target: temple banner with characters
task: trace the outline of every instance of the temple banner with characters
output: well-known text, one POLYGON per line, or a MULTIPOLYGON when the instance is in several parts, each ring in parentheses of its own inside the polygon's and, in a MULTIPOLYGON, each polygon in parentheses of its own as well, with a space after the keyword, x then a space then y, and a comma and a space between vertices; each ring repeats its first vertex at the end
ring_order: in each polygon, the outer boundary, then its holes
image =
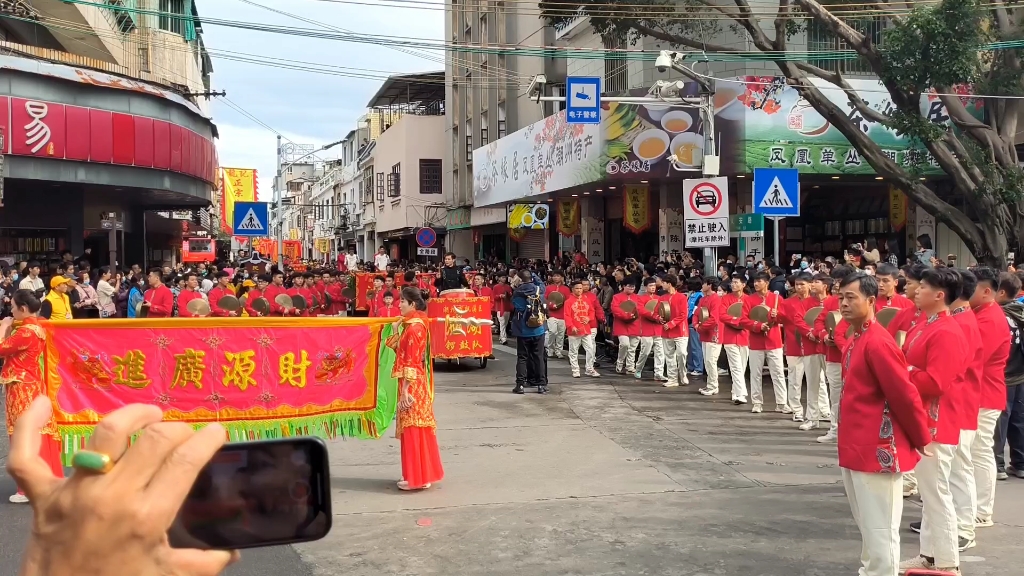
POLYGON ((491 310, 491 298, 486 297, 445 297, 431 298, 427 303, 427 314, 430 319, 431 355, 436 359, 477 358, 490 356, 493 352, 491 310))
POLYGON ((378 438, 392 422, 397 404, 397 382, 391 376, 395 353, 384 344, 394 328, 388 319, 352 318, 290 319, 286 318, 178 319, 89 320, 48 324, 46 363, 48 393, 54 405, 54 417, 63 440, 65 459, 83 446, 101 417, 129 403, 147 403, 162 407, 165 420, 185 422, 198 427, 215 421, 223 424, 233 441, 312 435, 324 437, 378 438))

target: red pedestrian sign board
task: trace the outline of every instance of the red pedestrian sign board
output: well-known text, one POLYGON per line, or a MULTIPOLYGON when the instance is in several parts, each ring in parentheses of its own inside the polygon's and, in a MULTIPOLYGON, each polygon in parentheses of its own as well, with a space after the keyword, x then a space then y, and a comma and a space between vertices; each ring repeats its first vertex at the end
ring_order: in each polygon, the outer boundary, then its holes
POLYGON ((684 191, 686 202, 684 210, 685 220, 728 217, 729 213, 728 206, 728 182, 726 178, 712 178, 710 179, 688 180, 684 181, 684 191))

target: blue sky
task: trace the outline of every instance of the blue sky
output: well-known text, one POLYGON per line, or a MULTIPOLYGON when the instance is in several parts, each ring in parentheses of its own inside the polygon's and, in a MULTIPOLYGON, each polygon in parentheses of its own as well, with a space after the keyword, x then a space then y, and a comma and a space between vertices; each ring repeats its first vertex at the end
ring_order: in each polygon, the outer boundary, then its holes
MULTIPOLYGON (((381 80, 328 75, 270 67, 218 58, 213 55, 212 89, 226 91, 231 101, 296 143, 320 146, 340 139, 355 127, 355 119, 362 114, 368 101, 381 85, 381 80)), ((443 69, 443 64, 382 46, 272 34, 209 24, 204 24, 204 38, 207 48, 340 66, 404 73, 443 69)), ((441 40, 444 32, 444 11, 374 6, 318 0, 253 0, 259 4, 314 20, 325 25, 360 33, 426 38, 441 40)), ((269 200, 275 164, 276 135, 215 99, 212 111, 220 133, 218 148, 221 166, 259 169, 261 199, 269 200)), ((201 17, 311 29, 317 29, 317 25, 293 19, 237 0, 195 0, 201 17)), ((439 50, 416 54, 443 56, 439 50)), ((375 0, 351 0, 372 4, 375 0)))

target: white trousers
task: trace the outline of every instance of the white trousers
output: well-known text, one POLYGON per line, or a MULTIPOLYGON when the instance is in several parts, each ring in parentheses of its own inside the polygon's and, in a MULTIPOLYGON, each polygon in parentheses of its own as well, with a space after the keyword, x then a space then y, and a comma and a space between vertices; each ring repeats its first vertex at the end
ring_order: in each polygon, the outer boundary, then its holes
POLYGON ((636 352, 640 342, 640 337, 634 336, 618 335, 618 353, 616 363, 616 369, 620 370, 624 369, 631 373, 636 372, 636 352))
MULTIPOLYGON (((788 378, 787 399, 789 406, 796 415, 804 415, 801 399, 803 384, 805 373, 810 376, 807 363, 809 357, 801 356, 785 356, 788 367, 788 378)), ((811 398, 810 390, 808 390, 808 398, 811 398)))
POLYGON ((664 338, 656 335, 653 339, 653 344, 652 348, 654 357, 654 372, 656 377, 659 376, 664 377, 666 374, 666 364, 664 338))
POLYGON ((748 393, 744 374, 748 363, 749 347, 733 344, 727 344, 723 346, 726 353, 729 366, 730 376, 732 384, 732 400, 737 400, 746 401, 748 393))
POLYGON ((556 356, 560 358, 564 355, 563 349, 566 333, 565 320, 548 317, 547 323, 547 331, 545 335, 545 342, 546 352, 548 356, 556 356))
POLYGON ((903 508, 901 474, 867 473, 841 468, 842 478, 854 519, 862 537, 861 568, 858 572, 859 576, 897 576, 900 562, 900 539, 899 528, 903 508))
POLYGON ((706 342, 702 342, 702 346, 704 358, 704 365, 707 384, 707 389, 713 393, 717 393, 719 389, 719 383, 718 362, 722 349, 722 345, 718 343, 706 342))
POLYGON ((573 375, 578 375, 580 371, 578 356, 581 344, 585 353, 585 369, 587 372, 594 370, 595 354, 596 347, 594 334, 589 334, 585 336, 568 336, 569 346, 568 358, 571 370, 573 375))
POLYGON ((499 342, 504 344, 507 340, 507 331, 510 314, 509 312, 498 312, 497 316, 499 327, 499 342))
POLYGON ((959 567, 957 521, 950 484, 951 472, 956 446, 932 442, 929 446, 934 455, 930 457, 923 457, 916 469, 918 488, 923 505, 920 540, 920 554, 934 559, 936 568, 959 567))
POLYGON ((773 384, 776 404, 785 405, 787 401, 787 392, 783 359, 783 350, 781 348, 772 350, 750 350, 749 355, 751 402, 756 405, 763 404, 762 375, 762 369, 767 361, 770 376, 773 384))
POLYGON ((975 537, 975 520, 977 516, 977 494, 975 484, 975 472, 972 460, 971 447, 977 431, 971 430, 960 430, 960 441, 956 448, 951 468, 950 485, 956 515, 958 535, 972 541, 975 537))
POLYGON ((667 373, 667 378, 670 383, 675 382, 684 385, 688 383, 688 379, 686 373, 686 360, 688 348, 688 337, 670 338, 666 337, 662 339, 665 350, 667 373))
POLYGON ((636 361, 636 371, 642 371, 653 349, 654 343, 654 337, 646 336, 641 336, 639 339, 639 355, 636 361))
POLYGON ((975 475, 975 481, 977 493, 977 516, 983 519, 990 519, 993 513, 996 488, 996 466, 994 452, 994 431, 1001 413, 1000 411, 982 408, 979 413, 978 430, 971 446, 971 452, 975 475))
POLYGON ((837 433, 839 418, 839 408, 843 385, 842 376, 842 365, 837 362, 826 362, 825 367, 825 374, 828 385, 828 393, 831 405, 831 423, 830 432, 837 433))
POLYGON ((823 354, 816 354, 805 358, 805 372, 807 383, 807 399, 806 404, 807 408, 804 415, 806 419, 817 421, 828 418, 831 413, 831 408, 827 381, 824 374, 825 362, 823 354))

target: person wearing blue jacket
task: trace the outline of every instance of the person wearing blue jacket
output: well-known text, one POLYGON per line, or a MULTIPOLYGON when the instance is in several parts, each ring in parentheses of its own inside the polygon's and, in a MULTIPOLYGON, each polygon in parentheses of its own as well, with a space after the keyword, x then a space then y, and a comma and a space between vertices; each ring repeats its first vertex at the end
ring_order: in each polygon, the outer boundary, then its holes
POLYGON ((537 387, 538 393, 545 394, 547 390, 547 366, 544 351, 544 342, 547 323, 543 317, 545 307, 544 294, 545 288, 541 279, 529 270, 520 270, 519 275, 521 282, 515 289, 512 296, 513 311, 510 320, 512 333, 517 342, 516 380, 513 392, 517 394, 525 394, 525 386, 537 387), (530 325, 539 322, 535 327, 530 325))
MULTIPOLYGON (((691 329, 688 344, 687 364, 686 369, 691 376, 699 376, 704 374, 704 358, 702 345, 699 335, 696 330, 691 329)), ((690 293, 688 299, 688 313, 687 318, 689 326, 692 326, 692 317, 698 306, 703 294, 701 290, 701 280, 696 278, 689 278, 687 281, 687 286, 690 293)))

